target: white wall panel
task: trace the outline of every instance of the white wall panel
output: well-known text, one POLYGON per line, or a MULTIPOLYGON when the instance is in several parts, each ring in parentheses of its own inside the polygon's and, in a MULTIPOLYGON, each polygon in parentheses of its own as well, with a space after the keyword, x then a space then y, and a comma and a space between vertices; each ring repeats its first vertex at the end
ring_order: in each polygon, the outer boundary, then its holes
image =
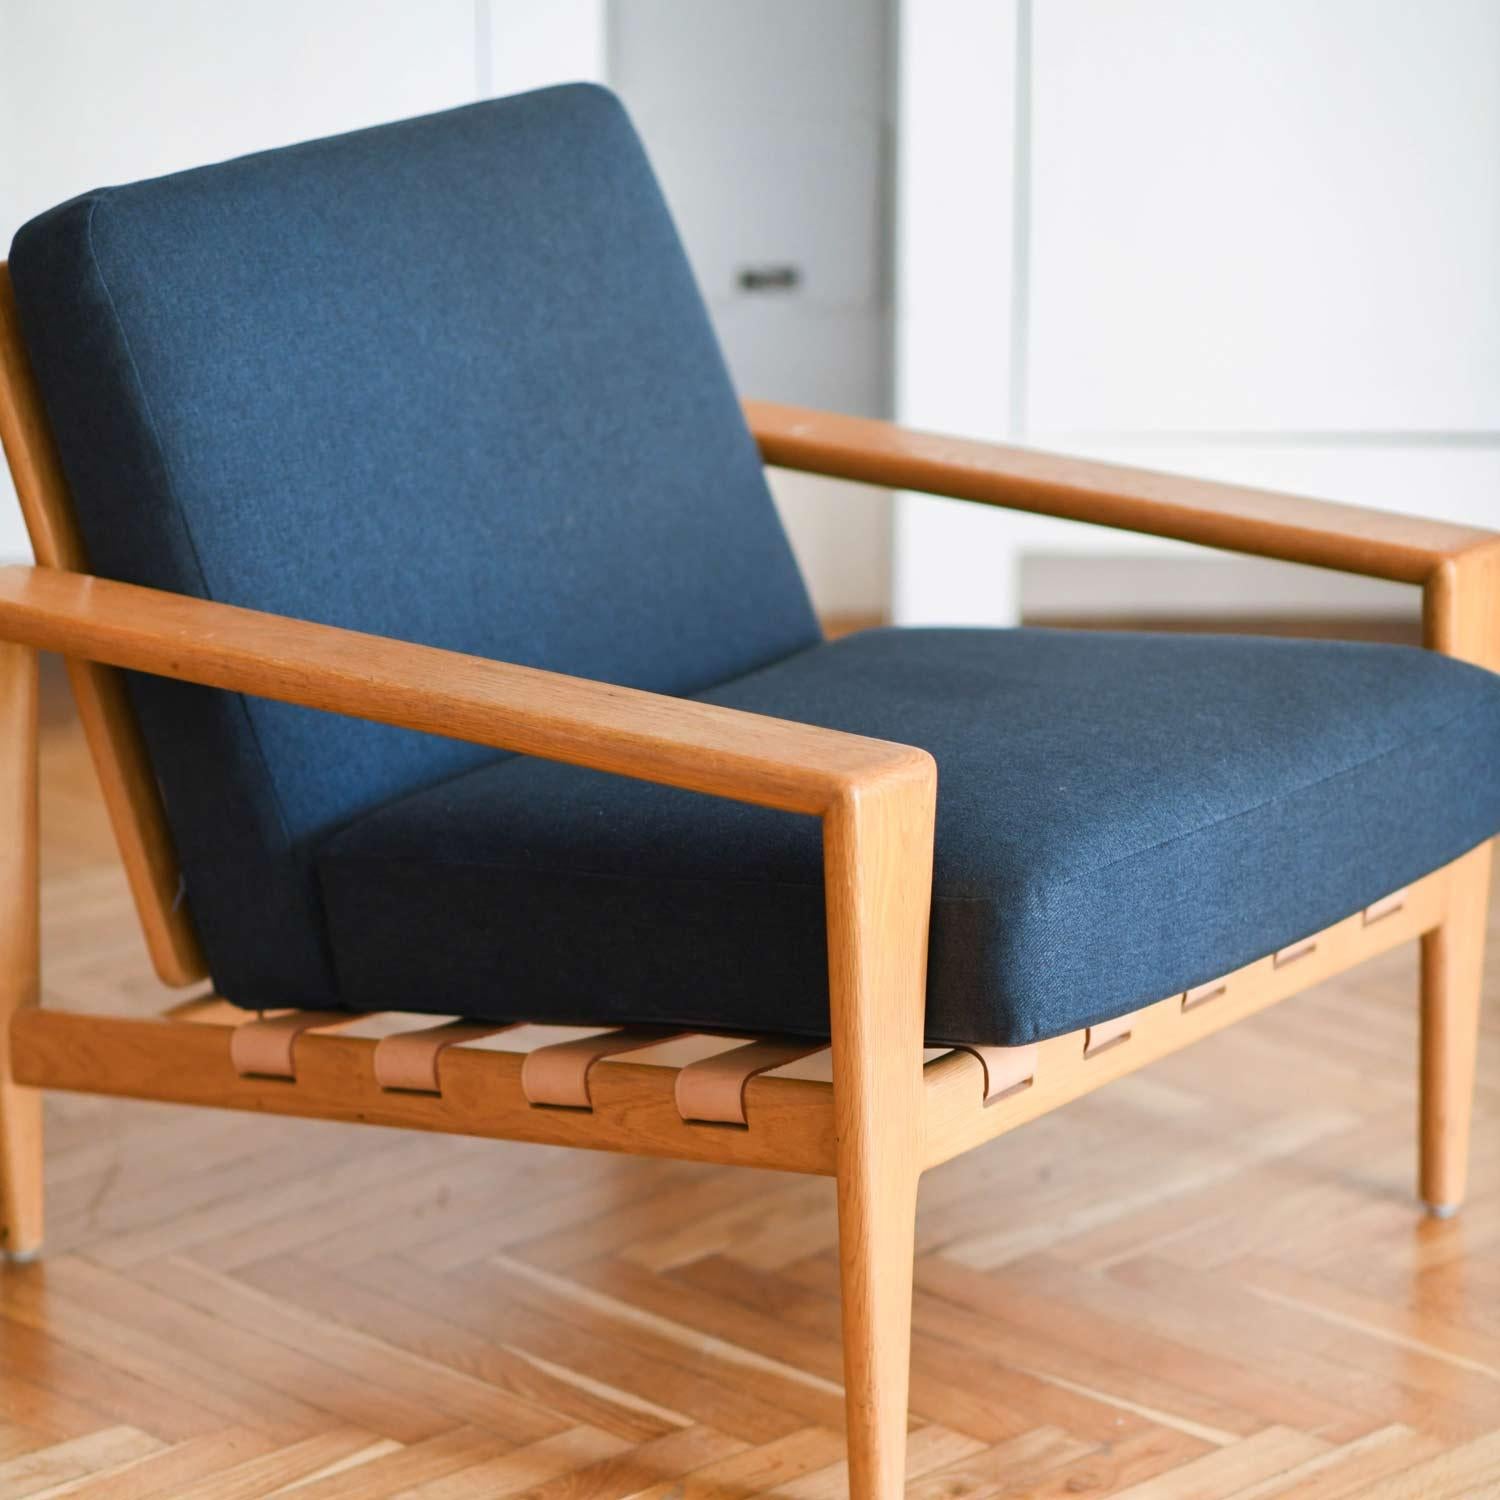
MULTIPOLYGON (((992 439, 1006 436, 1013 375, 1013 279, 1017 5, 1014 0, 907 0, 902 6, 898 58, 899 139, 896 328, 896 412, 902 422, 992 439)), ((898 622, 971 624, 1011 617, 1017 606, 1016 557, 1005 541, 1007 518, 959 503, 903 496, 897 500, 893 552, 893 615, 898 622)))
POLYGON ((1031 432, 1149 430, 1279 431, 1500 429, 1500 171, 1500 5, 1488 0, 1222 0, 1047 0, 1034 8, 1031 336, 1028 411, 1031 432))

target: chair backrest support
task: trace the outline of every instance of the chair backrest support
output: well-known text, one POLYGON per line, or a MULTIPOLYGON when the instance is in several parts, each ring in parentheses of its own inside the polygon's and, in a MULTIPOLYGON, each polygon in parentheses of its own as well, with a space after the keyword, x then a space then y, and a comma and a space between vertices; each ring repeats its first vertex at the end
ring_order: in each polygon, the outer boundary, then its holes
MULTIPOLYGON (((118 671, 98 664, 68 660, 70 682, 153 965, 162 982, 174 986, 192 985, 207 977, 207 966, 182 892, 181 873, 157 783, 150 766, 141 732, 118 671)), ((38 565, 86 573, 87 563, 69 491, 18 324, 8 265, 0 260, 0 435, 38 565)))

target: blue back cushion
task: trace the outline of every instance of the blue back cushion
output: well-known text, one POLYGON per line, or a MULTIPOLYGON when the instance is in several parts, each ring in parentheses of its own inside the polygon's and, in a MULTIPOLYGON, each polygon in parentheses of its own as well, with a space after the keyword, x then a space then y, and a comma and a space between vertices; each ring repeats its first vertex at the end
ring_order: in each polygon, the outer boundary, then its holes
MULTIPOLYGON (((785 656, 817 639, 817 628, 682 250, 644 154, 621 107, 604 89, 568 85, 84 195, 25 225, 11 250, 18 309, 95 571, 113 578, 618 683, 684 695, 785 656)), ((331 1005, 337 1000, 308 849, 370 807, 469 769, 493 751, 143 676, 131 684, 184 866, 188 894, 221 992, 246 1005, 331 1005)))

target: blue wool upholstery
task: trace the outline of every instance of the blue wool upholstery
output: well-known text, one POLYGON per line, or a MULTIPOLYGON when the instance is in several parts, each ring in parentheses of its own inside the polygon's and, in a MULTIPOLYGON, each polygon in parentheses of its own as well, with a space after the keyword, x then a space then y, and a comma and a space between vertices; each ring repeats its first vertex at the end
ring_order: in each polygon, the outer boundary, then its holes
MULTIPOLYGON (((10 261, 22 327, 57 438, 93 570, 112 578, 643 688, 687 694, 810 645, 819 634, 686 261, 642 150, 618 102, 596 87, 571 85, 84 195, 41 216, 17 234, 10 261)), ((131 683, 215 982, 230 999, 250 1006, 338 1005, 310 852, 328 832, 371 808, 494 758, 473 747, 144 676, 131 683)))
MULTIPOLYGON (((1346 916, 1470 849, 1500 828, 1500 676, 1417 649, 1365 644, 1056 631, 877 630, 813 648, 699 695, 706 701, 924 746, 937 758, 939 782, 927 1021, 928 1039, 1017 1045, 1098 1022, 1214 978, 1346 916)), ((828 1019, 821 851, 817 821, 532 759, 511 758, 393 802, 326 841, 318 860, 344 1002, 359 1008, 428 1008, 494 1018, 636 1022, 825 1035, 828 1019)))

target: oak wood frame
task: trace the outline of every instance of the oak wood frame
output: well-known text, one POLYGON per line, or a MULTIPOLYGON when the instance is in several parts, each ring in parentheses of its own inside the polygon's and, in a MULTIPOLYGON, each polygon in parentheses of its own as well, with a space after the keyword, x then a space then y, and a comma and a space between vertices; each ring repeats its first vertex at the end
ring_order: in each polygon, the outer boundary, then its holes
MULTIPOLYGON (((0 1246, 19 1256, 36 1250, 41 1236, 40 1088, 48 1087, 825 1173, 837 1177, 851 1492, 861 1500, 890 1500, 902 1491, 915 1201, 922 1170, 1401 941, 1423 939, 1422 1195, 1438 1208, 1456 1205, 1463 1187, 1489 860, 1488 845, 1410 887, 1402 898, 1328 928, 1292 963, 1269 958, 1227 979, 1210 997, 1172 996, 1138 1013, 1112 1045, 1090 1049, 1086 1032, 1041 1043, 1021 1085, 987 1108, 985 1063, 959 1050, 923 1066, 922 1030, 936 773, 930 755, 915 749, 90 578, 58 461, 16 325, 9 284, 0 265, 0 429, 40 566, 0 568, 0 812, 19 835, 0 846, 0 1246), (381 1089, 369 1037, 309 1032, 295 1042, 295 1081, 243 1077, 232 1068, 224 1007, 201 1003, 157 1021, 75 1015, 38 1009, 35 650, 64 654, 156 969, 168 985, 204 977, 159 797, 116 668, 152 672, 816 816, 823 821, 830 971, 832 1083, 762 1074, 744 1083, 745 1128, 687 1122, 676 1107, 671 1070, 629 1060, 599 1063, 589 1111, 538 1109, 525 1102, 518 1055, 455 1045, 434 1064, 438 1094, 381 1089)), ((1423 585, 1428 646, 1493 667, 1500 656, 1500 537, 1466 528, 905 431, 891 425, 754 403, 746 411, 767 463, 1081 519, 1423 585)))

